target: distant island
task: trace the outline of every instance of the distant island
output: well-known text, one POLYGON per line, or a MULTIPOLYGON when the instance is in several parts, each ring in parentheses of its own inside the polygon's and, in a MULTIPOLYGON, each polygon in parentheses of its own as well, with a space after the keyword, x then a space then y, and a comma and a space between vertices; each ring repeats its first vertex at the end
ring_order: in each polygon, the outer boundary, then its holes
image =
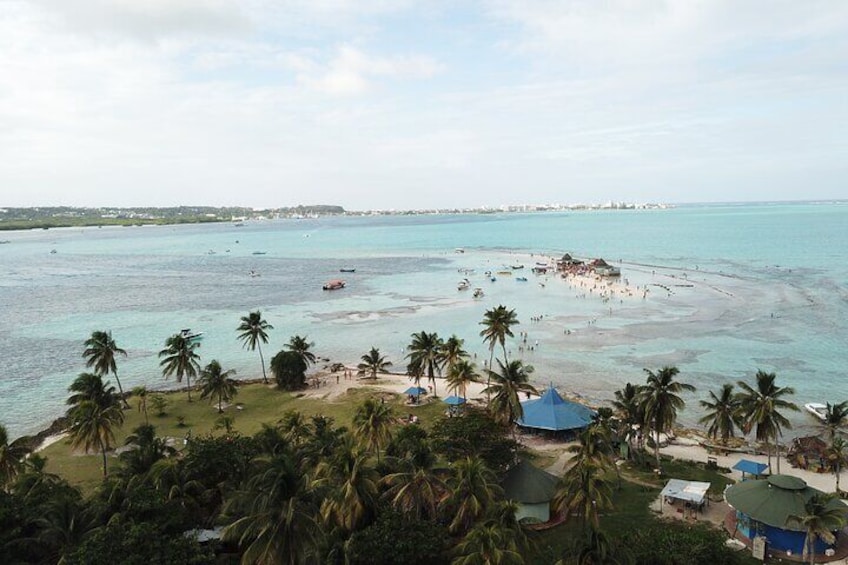
POLYGON ((317 218, 327 216, 421 215, 444 214, 479 214, 545 212, 575 210, 626 210, 668 208, 667 204, 636 204, 610 201, 602 204, 507 205, 496 207, 466 208, 443 208, 408 210, 375 210, 349 211, 338 205, 302 205, 287 207, 260 209, 245 207, 184 206, 174 207, 131 207, 127 208, 105 207, 16 207, 0 208, 0 230, 46 229, 64 227, 122 226, 158 225, 225 222, 241 222, 249 220, 292 219, 317 218))

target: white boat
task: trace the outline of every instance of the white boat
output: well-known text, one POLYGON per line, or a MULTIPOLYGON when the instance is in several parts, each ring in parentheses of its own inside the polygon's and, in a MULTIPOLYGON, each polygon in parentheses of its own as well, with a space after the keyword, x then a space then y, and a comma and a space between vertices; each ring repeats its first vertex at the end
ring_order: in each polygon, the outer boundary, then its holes
POLYGON ((482 298, 484 295, 484 291, 480 288, 475 288, 473 295, 473 298, 482 298))
POLYGON ((811 414, 819 420, 824 421, 826 417, 827 410, 827 406, 825 404, 817 403, 808 403, 804 404, 804 408, 811 414))
POLYGON ((460 291, 469 289, 470 287, 470 282, 467 278, 458 282, 457 287, 460 291))
POLYGON ((179 334, 180 336, 189 341, 193 341, 195 342, 203 340, 203 332, 195 332, 188 328, 186 329, 182 329, 179 334))

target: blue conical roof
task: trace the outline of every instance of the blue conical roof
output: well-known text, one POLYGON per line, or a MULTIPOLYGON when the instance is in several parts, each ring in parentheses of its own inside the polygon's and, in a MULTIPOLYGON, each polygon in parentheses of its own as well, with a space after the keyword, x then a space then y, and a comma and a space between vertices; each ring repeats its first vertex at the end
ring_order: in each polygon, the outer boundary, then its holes
POLYGON ((524 415, 517 422, 520 426, 532 428, 551 430, 555 431, 581 429, 587 427, 593 420, 596 414, 593 410, 583 405, 562 398, 552 385, 540 398, 523 402, 522 406, 524 415))

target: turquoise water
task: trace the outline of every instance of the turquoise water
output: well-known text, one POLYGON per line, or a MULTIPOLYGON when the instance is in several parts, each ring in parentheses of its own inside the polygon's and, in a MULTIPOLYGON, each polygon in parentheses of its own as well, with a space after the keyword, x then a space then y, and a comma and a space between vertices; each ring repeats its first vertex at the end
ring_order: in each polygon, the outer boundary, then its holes
MULTIPOLYGON (((187 327, 206 332, 201 351, 204 363, 214 358, 246 378, 260 374, 257 355, 242 349, 235 338, 239 317, 258 307, 273 326, 268 358, 294 333, 309 335, 319 356, 352 364, 374 344, 400 367, 410 333, 422 330, 459 335, 480 360, 489 357, 477 334, 484 310, 501 303, 515 309, 536 350, 519 352, 517 340, 510 349, 536 368, 534 378, 540 385, 550 382, 600 403, 627 381, 643 381, 642 368, 676 364, 683 379, 700 387, 692 402, 724 381, 750 378, 758 368, 777 372, 781 384, 797 388, 796 402, 846 400, 845 369, 848 331, 848 203, 685 206, 668 210, 571 212, 567 213, 376 217, 250 222, 238 228, 230 224, 5 232, 0 250, 0 354, 5 366, 0 382, 0 421, 15 435, 34 432, 63 411, 67 385, 83 370, 82 342, 94 329, 109 329, 129 355, 118 367, 125 388, 143 384, 153 388, 174 385, 160 376, 157 355, 168 335, 187 327), (529 267, 543 256, 558 256, 566 252, 582 257, 603 257, 620 267, 634 295, 605 300, 552 276, 534 277, 524 284, 502 275, 492 284, 482 273, 520 262, 529 267), (486 292, 481 301, 455 289, 462 268, 476 269, 469 278, 486 292), (324 293, 320 286, 330 278, 345 278, 345 290, 324 293), (356 267, 356 273, 339 274, 341 267, 356 267)), ((698 419, 696 409, 683 413, 684 423, 698 419)), ((801 414, 794 420, 801 429, 810 422, 801 414)))

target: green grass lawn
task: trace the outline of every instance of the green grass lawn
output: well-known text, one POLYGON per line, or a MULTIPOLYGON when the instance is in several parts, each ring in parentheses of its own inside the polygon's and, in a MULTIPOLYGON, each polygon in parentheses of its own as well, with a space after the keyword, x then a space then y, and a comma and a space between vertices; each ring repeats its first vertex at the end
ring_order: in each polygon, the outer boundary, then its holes
MULTIPOLYGON (((357 407, 368 397, 383 397, 397 417, 404 417, 413 412, 420 420, 420 424, 428 429, 445 411, 445 405, 437 400, 412 408, 404 405, 405 397, 366 385, 351 389, 336 400, 306 397, 279 390, 273 385, 249 384, 240 386, 238 394, 223 414, 233 418, 233 428, 244 435, 251 435, 259 431, 263 423, 274 424, 288 411, 297 410, 307 416, 319 414, 333 418, 338 425, 350 427, 357 407), (241 410, 235 408, 236 404, 242 406, 241 410)), ((193 436, 215 433, 216 424, 221 416, 217 410, 217 403, 210 404, 207 399, 199 400, 199 394, 192 392, 193 402, 189 403, 185 390, 163 394, 168 401, 164 416, 155 415, 148 397, 149 420, 159 436, 177 438, 177 447, 181 448, 188 432, 193 436)), ((102 480, 101 459, 100 454, 86 454, 73 450, 66 440, 52 445, 41 453, 48 459, 47 471, 63 477, 89 494, 102 480)), ((124 411, 125 423, 115 434, 115 446, 122 446, 134 428, 145 423, 144 414, 138 411, 138 398, 129 398, 130 409, 124 411)), ((111 469, 117 462, 117 457, 109 454, 108 464, 111 469)))

